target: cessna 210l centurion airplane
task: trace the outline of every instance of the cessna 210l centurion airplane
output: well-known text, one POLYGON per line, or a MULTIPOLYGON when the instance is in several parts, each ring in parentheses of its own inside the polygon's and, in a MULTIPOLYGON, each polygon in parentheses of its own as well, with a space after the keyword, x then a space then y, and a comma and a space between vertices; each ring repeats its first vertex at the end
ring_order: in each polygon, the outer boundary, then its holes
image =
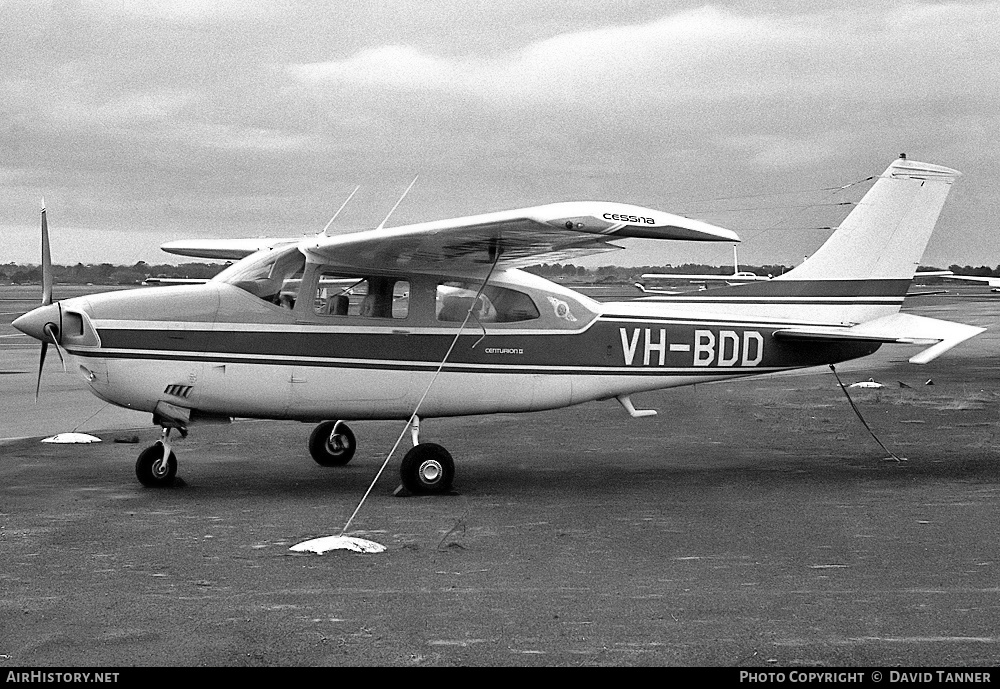
POLYGON ((991 292, 1000 292, 1000 278, 994 277, 984 277, 961 275, 956 275, 949 271, 941 271, 943 277, 946 279, 960 280, 984 283, 988 286, 991 292))
POLYGON ((333 236, 319 235, 282 244, 272 240, 204 284, 105 293, 53 302, 46 223, 43 209, 43 305, 13 322, 18 329, 42 341, 42 361, 50 341, 77 366, 95 395, 116 405, 151 412, 163 439, 140 454, 135 473, 146 486, 165 486, 174 481, 177 463, 169 441, 170 430, 238 417, 318 422, 308 445, 320 465, 343 465, 355 454, 356 439, 345 420, 410 420, 413 446, 401 463, 402 484, 416 493, 448 491, 454 476, 454 461, 441 445, 419 442, 419 418, 555 409, 596 400, 617 399, 633 418, 656 413, 635 408, 629 396, 638 392, 835 363, 872 354, 885 342, 929 345, 909 361, 923 364, 983 329, 898 312, 957 171, 901 158, 893 162, 824 245, 800 266, 771 280, 678 295, 659 295, 626 302, 601 303, 517 268, 536 262, 559 260, 616 248, 610 240, 631 237, 734 242, 734 232, 654 210, 602 202, 574 202, 333 236))
MULTIPOLYGON (((773 276, 761 276, 749 271, 740 271, 736 245, 733 249, 734 259, 734 272, 726 275, 711 274, 655 273, 647 273, 640 276, 643 281, 683 281, 699 285, 704 290, 709 282, 724 282, 728 285, 733 286, 747 283, 772 279, 773 276)), ((637 282, 633 284, 641 291, 650 294, 677 294, 679 291, 654 288, 647 288, 643 282, 637 282)))

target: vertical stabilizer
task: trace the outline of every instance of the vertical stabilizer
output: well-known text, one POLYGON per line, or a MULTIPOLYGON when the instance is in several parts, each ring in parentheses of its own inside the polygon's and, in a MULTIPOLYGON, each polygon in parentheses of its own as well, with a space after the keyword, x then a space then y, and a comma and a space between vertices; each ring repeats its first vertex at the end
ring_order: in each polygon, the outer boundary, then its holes
POLYGON ((879 176, 863 198, 822 246, 800 266, 770 280, 714 289, 695 294, 659 295, 650 299, 671 304, 674 310, 687 309, 700 313, 744 315, 750 312, 759 317, 837 324, 860 323, 898 313, 952 184, 961 173, 945 167, 913 161, 901 155, 879 176))
POLYGON ((919 264, 951 185, 960 173, 949 168, 909 160, 902 156, 891 164, 823 246, 801 265, 776 279, 793 280, 906 280, 908 285, 919 264))

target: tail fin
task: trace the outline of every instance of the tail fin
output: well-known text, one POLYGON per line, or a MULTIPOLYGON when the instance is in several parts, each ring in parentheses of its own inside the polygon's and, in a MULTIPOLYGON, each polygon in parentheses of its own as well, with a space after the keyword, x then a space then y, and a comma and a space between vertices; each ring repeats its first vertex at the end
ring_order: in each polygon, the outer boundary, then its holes
POLYGON ((898 312, 952 184, 961 173, 948 168, 910 161, 901 155, 878 179, 861 201, 822 247, 799 267, 775 279, 769 284, 807 291, 816 297, 815 312, 852 323, 847 327, 797 326, 775 331, 773 336, 779 340, 834 343, 859 342, 929 345, 926 349, 909 359, 910 363, 925 364, 965 340, 983 332, 983 328, 898 312))
POLYGON ((960 173, 948 168, 908 160, 902 155, 881 174, 864 197, 822 247, 800 266, 770 280, 682 295, 662 295, 644 298, 670 304, 675 311, 688 310, 717 315, 752 316, 831 325, 857 324, 892 315, 899 311, 951 186, 960 173))
POLYGON ((788 280, 886 280, 901 281, 899 295, 904 294, 918 266, 951 186, 960 173, 949 168, 907 160, 905 154, 891 164, 823 246, 800 266, 777 278, 788 280))

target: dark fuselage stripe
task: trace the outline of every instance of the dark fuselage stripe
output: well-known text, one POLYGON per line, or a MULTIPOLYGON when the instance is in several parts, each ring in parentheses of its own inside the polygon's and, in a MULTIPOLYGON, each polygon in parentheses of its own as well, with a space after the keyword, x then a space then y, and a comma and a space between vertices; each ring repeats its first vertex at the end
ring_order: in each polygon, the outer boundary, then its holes
MULTIPOLYGON (((193 362, 285 366, 296 366, 427 372, 436 370, 439 363, 416 364, 409 362, 334 360, 305 357, 266 357, 232 356, 216 353, 180 353, 147 351, 139 352, 119 351, 103 349, 98 350, 68 349, 71 354, 79 357, 124 360, 182 361, 193 362)), ((465 364, 446 365, 441 369, 446 372, 506 374, 591 375, 638 375, 642 376, 661 375, 675 375, 679 376, 757 374, 782 370, 787 367, 685 367, 674 368, 641 366, 624 367, 550 366, 508 366, 465 364)))
MULTIPOLYGON (((673 371, 732 370, 744 369, 763 370, 809 366, 866 355, 870 345, 851 343, 803 343, 775 340, 772 325, 635 318, 619 320, 597 319, 573 336, 546 334, 463 333, 449 356, 447 369, 470 371, 621 374, 656 375, 673 371)), ((421 371, 439 365, 453 343, 454 334, 422 333, 417 329, 396 333, 356 332, 297 332, 165 328, 160 330, 120 327, 98 328, 101 348, 76 347, 83 356, 229 362, 315 366, 348 366, 358 368, 403 368, 421 371)), ((784 322, 778 329, 792 325, 784 322)))

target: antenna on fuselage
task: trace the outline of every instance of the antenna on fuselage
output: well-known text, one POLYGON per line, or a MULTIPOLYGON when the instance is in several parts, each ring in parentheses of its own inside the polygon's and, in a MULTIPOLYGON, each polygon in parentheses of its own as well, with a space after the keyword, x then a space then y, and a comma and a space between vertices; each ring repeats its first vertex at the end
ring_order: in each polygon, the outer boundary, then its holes
POLYGON ((389 213, 376 229, 378 230, 382 230, 389 219, 398 206, 402 201, 408 193, 417 180, 418 176, 415 176, 413 180, 390 211, 389 213))
POLYGON ((345 207, 360 187, 360 185, 357 185, 338 210, 333 216, 323 229, 320 235, 322 236, 326 236, 327 230, 334 221, 345 207))

